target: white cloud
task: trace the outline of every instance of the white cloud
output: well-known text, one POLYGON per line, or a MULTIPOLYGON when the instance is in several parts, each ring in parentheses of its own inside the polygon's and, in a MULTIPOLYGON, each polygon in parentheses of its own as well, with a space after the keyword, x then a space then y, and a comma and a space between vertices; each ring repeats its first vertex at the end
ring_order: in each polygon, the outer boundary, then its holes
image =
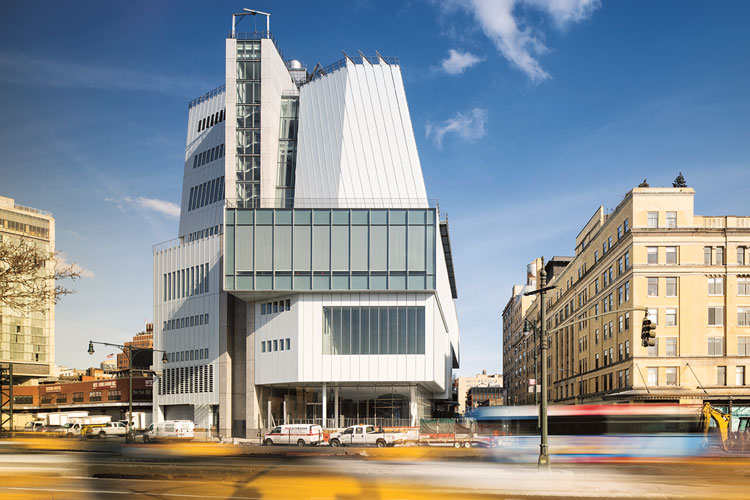
POLYGON ((473 142, 484 136, 486 132, 485 127, 487 119, 487 114, 486 110, 479 108, 474 108, 470 112, 466 113, 457 112, 455 116, 438 124, 428 123, 426 129, 426 138, 432 137, 437 147, 441 149, 443 140, 446 134, 454 134, 463 139, 469 142, 473 142))
POLYGON ((163 200, 140 197, 133 199, 129 197, 125 197, 123 201, 127 202, 139 209, 158 212, 168 217, 174 218, 178 218, 180 214, 180 207, 174 203, 163 200))
POLYGON ((441 66, 444 71, 449 74, 461 74, 468 68, 482 61, 483 59, 468 52, 460 52, 451 48, 449 51, 449 56, 441 62, 441 66))
POLYGON ((536 58, 548 50, 542 39, 542 34, 527 24, 525 19, 519 17, 515 11, 517 6, 521 5, 541 11, 549 16, 559 29, 563 29, 572 23, 585 20, 600 6, 600 0, 467 0, 450 2, 449 8, 461 7, 471 12, 486 36, 491 39, 500 53, 514 66, 523 71, 532 82, 539 83, 551 77, 542 67, 536 58))
POLYGON ((84 268, 76 263, 75 262, 71 263, 68 261, 68 257, 66 253, 59 250, 56 255, 55 266, 58 270, 63 268, 72 267, 73 271, 79 272, 82 278, 94 278, 95 274, 91 270, 84 268))

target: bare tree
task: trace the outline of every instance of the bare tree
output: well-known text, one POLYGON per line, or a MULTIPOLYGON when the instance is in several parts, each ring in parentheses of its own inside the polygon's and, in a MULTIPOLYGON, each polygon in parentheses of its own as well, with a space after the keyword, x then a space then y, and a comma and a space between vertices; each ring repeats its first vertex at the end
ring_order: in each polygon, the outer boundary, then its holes
POLYGON ((50 301, 57 302, 62 296, 75 293, 75 290, 66 288, 57 282, 67 279, 75 280, 81 277, 81 270, 74 264, 60 265, 62 261, 57 252, 51 252, 39 247, 27 238, 21 238, 17 240, 3 239, 0 243, 0 305, 9 307, 17 311, 37 311, 46 309, 50 301))

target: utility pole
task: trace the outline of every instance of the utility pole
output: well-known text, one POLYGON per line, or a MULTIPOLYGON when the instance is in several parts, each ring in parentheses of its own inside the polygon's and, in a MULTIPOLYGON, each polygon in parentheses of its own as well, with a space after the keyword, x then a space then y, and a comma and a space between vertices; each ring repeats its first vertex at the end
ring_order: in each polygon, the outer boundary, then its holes
POLYGON ((525 293, 524 295, 534 295, 538 294, 540 297, 540 318, 541 324, 539 330, 539 335, 541 346, 541 401, 539 409, 539 416, 541 423, 541 430, 540 451, 538 461, 538 468, 549 469, 548 434, 547 407, 547 384, 548 371, 547 368, 547 356, 549 345, 549 341, 545 332, 545 292, 557 287, 553 286, 546 286, 546 272, 544 269, 544 260, 542 256, 541 262, 540 281, 540 287, 536 290, 525 293))

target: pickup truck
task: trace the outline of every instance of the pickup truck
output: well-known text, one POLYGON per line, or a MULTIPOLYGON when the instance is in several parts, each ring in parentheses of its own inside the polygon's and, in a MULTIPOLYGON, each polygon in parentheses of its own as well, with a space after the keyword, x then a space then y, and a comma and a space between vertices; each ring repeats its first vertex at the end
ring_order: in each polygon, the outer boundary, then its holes
POLYGON ((340 432, 332 433, 329 437, 329 443, 332 447, 356 445, 373 445, 379 447, 393 446, 402 440, 402 435, 394 433, 387 433, 377 430, 373 425, 355 425, 347 428, 340 432))
POLYGON ((127 426, 119 422, 111 422, 103 424, 97 424, 85 426, 85 435, 88 437, 93 437, 97 436, 100 438, 104 438, 108 436, 125 436, 127 433, 127 426))

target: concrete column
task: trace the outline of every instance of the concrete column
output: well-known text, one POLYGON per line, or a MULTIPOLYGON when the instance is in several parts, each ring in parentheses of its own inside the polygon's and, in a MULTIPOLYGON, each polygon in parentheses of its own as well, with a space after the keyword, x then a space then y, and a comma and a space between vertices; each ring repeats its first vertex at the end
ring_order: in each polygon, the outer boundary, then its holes
POLYGON ((271 405, 272 403, 270 399, 267 402, 267 424, 266 422, 267 427, 271 428, 273 427, 272 420, 272 410, 271 405))
POLYGON ((413 385, 410 389, 410 412, 411 426, 414 427, 417 425, 418 419, 418 412, 417 391, 417 387, 413 385))
POLYGON ((337 385, 334 389, 334 410, 335 418, 334 423, 336 428, 340 428, 339 411, 339 388, 337 385))
POLYGON ((287 412, 287 404, 286 397, 284 397, 283 404, 283 423, 286 424, 287 424, 287 417, 288 413, 287 412))
POLYGON ((327 390, 326 383, 323 383, 322 388, 322 426, 325 430, 326 426, 327 404, 327 390))

